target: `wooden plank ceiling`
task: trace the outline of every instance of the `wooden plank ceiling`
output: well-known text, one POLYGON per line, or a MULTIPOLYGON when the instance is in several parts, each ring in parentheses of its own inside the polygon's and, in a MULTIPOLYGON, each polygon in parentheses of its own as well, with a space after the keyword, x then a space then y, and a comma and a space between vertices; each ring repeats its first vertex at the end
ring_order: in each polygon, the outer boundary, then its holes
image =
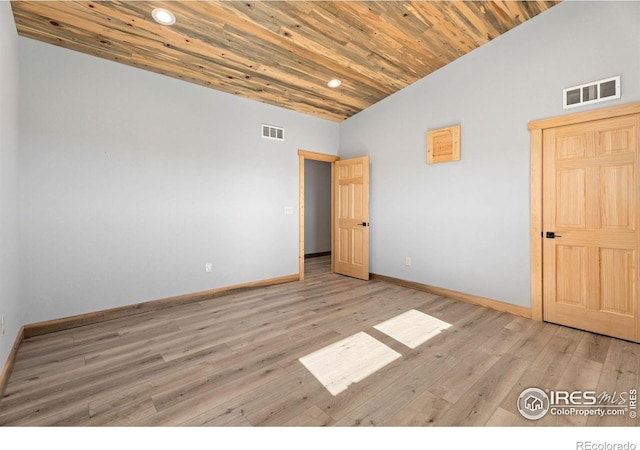
POLYGON ((17 29, 20 35, 155 72, 237 95, 339 122, 407 86, 553 6, 560 1, 287 1, 151 1, 31 1, 13 0, 12 7, 17 29), (151 11, 157 7, 169 9, 177 18, 173 26, 160 25, 151 18, 151 11), (328 88, 327 82, 335 77, 343 82, 337 89, 328 88))

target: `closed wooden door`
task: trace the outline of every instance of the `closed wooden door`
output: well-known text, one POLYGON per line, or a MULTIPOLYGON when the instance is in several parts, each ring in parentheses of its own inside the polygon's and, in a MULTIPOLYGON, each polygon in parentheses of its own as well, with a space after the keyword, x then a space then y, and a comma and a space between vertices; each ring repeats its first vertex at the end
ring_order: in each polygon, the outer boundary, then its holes
POLYGON ((369 280, 369 157, 364 157, 335 161, 334 186, 334 234, 335 244, 334 269, 336 273, 366 280, 369 280))
POLYGON ((640 278, 640 194, 640 160, 639 145, 640 115, 636 114, 543 130, 543 318, 547 321, 634 341, 640 340, 639 298, 638 285, 640 278))

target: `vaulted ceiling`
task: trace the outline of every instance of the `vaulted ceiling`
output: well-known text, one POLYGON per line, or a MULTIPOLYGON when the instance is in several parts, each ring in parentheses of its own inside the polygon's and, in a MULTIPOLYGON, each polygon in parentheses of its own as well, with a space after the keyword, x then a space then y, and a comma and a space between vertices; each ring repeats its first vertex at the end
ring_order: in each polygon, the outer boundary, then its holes
POLYGON ((339 122, 418 80, 555 5, 558 1, 182 1, 31 1, 13 0, 12 7, 17 29, 20 35, 144 69, 237 95, 339 122), (175 15, 176 23, 168 26, 156 23, 150 14, 154 8, 166 8, 175 15), (327 81, 338 78, 343 83, 337 88, 327 87, 327 81))

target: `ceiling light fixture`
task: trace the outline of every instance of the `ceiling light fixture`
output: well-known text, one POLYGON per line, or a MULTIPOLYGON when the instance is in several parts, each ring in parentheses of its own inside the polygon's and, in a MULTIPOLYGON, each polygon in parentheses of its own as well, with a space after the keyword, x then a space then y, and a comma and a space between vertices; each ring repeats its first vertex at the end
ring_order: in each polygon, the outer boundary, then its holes
POLYGON ((336 88, 340 86, 341 85, 341 81, 338 79, 332 79, 327 83, 328 87, 332 88, 336 88))
POLYGON ((163 25, 173 25, 176 21, 174 14, 167 10, 163 8, 155 8, 151 14, 155 21, 163 25))

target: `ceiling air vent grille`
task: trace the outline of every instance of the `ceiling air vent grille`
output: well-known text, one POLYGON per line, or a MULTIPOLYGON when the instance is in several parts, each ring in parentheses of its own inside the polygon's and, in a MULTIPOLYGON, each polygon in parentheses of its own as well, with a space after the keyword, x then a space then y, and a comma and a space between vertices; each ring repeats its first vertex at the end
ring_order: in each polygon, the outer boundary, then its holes
POLYGON ((273 126, 264 124, 261 125, 262 131, 262 137, 266 139, 273 139, 283 141, 284 139, 284 129, 280 127, 273 126))
POLYGON ((563 92, 563 109, 575 107, 598 102, 620 98, 620 76, 618 76, 564 89, 563 92))

